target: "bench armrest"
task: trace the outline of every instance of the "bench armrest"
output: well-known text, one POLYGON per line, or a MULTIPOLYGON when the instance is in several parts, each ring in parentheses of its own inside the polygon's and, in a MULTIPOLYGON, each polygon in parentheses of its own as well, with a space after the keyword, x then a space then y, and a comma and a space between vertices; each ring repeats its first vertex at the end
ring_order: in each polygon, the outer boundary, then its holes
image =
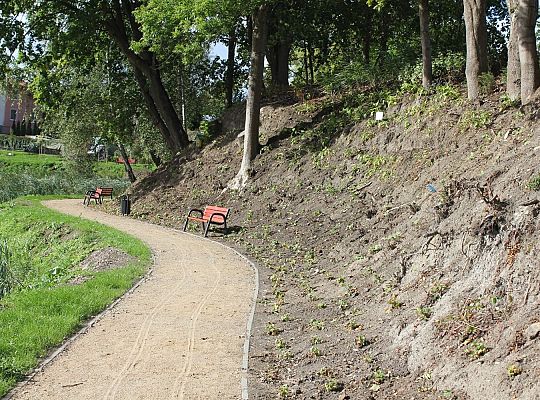
POLYGON ((187 217, 189 217, 193 215, 191 214, 195 212, 200 213, 200 217, 202 217, 204 213, 203 212, 202 210, 198 209, 191 209, 188 214, 187 217))
POLYGON ((214 222, 220 224, 225 223, 227 218, 225 214, 221 213, 213 213, 210 215, 209 222, 213 222, 214 215, 215 216, 221 216, 223 218, 223 222, 214 222))
POLYGON ((94 195, 96 192, 95 190, 88 190, 85 195, 88 196, 94 195))

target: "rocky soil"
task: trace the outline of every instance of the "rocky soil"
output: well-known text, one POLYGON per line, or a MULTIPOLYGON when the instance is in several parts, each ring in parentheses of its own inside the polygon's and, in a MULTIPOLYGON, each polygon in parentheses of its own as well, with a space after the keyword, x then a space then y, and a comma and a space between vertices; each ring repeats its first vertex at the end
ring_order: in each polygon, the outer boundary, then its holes
MULTIPOLYGON (((211 237, 234 246, 257 261, 261 271, 261 288, 250 358, 252 398, 259 399, 540 399, 540 310, 539 241, 540 185, 538 103, 518 109, 500 100, 501 92, 490 94, 481 104, 471 105, 453 88, 443 88, 430 96, 410 97, 367 103, 372 97, 360 91, 345 98, 323 98, 295 104, 270 104, 263 112, 262 135, 266 144, 256 159, 251 181, 242 193, 225 190, 239 167, 242 149, 235 137, 242 128, 242 109, 237 109, 224 116, 224 126, 229 130, 202 149, 190 149, 131 188, 133 217, 180 228, 188 208, 214 204, 232 208, 231 231, 226 237, 215 231, 211 237), (370 112, 390 103, 382 122, 373 121, 370 112)), ((109 205, 112 213, 118 205, 109 205)))

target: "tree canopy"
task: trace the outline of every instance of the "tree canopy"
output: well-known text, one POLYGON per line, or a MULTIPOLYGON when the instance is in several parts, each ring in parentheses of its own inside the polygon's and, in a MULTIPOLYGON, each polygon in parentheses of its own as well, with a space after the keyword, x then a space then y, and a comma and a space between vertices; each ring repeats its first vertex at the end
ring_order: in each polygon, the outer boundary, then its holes
MULTIPOLYGON (((523 59, 521 72, 532 89, 525 90, 520 96, 529 96, 536 87, 534 57, 527 57, 533 50, 535 16, 534 0, 515 0, 517 31, 522 39, 519 55, 509 60, 507 44, 511 26, 507 1, 489 0, 482 2, 439 1, 434 8, 428 0, 414 2, 402 0, 290 0, 280 1, 248 0, 241 2, 230 0, 109 0, 49 1, 5 0, 0 5, 0 64, 3 77, 23 70, 47 121, 59 121, 48 114, 66 116, 83 110, 96 117, 91 130, 104 135, 113 131, 127 143, 137 142, 133 121, 149 121, 141 125, 158 134, 162 157, 169 157, 189 145, 188 129, 196 129, 204 117, 216 116, 235 99, 245 97, 253 30, 253 12, 263 5, 269 10, 265 23, 269 32, 263 49, 269 66, 265 70, 265 89, 287 90, 288 85, 322 85, 329 90, 378 81, 405 81, 422 83, 422 71, 433 70, 429 82, 465 79, 465 61, 468 67, 469 98, 478 97, 475 81, 482 73, 501 74, 510 60, 523 59), (230 47, 228 62, 210 55, 217 42, 230 47), (485 43, 468 43, 465 38, 470 29, 472 37, 485 34, 485 43), (480 4, 472 15, 468 4, 480 4), (472 68, 474 60, 479 61, 479 68, 472 68), (104 62, 107 53, 111 58, 104 62)), ((52 122, 44 127, 53 133, 61 132, 61 128, 52 122)))

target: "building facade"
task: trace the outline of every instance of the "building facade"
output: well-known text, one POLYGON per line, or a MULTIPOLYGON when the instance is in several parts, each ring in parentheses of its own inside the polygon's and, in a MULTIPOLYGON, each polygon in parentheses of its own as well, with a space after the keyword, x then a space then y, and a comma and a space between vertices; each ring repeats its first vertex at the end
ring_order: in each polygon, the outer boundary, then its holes
POLYGON ((32 121, 34 118, 33 111, 34 113, 34 100, 30 93, 26 92, 20 97, 18 96, 13 98, 9 95, 0 93, 0 133, 7 134, 9 133, 14 123, 16 124, 23 121, 32 121))

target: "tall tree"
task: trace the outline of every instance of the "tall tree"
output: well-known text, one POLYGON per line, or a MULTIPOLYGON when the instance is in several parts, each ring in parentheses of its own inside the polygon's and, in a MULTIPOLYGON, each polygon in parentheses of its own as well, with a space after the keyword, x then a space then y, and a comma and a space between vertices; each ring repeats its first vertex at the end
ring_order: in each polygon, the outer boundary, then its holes
POLYGON ((233 99, 235 76, 235 72, 236 64, 235 59, 237 40, 236 31, 234 27, 229 33, 228 38, 228 49, 227 68, 225 80, 225 85, 226 107, 230 107, 233 103, 233 99))
POLYGON ((507 94, 511 100, 516 100, 520 99, 521 95, 520 81, 521 75, 519 57, 519 47, 517 25, 516 23, 517 19, 516 8, 517 10, 517 0, 507 0, 507 2, 510 20, 510 32, 507 46, 508 52, 507 75, 507 94))
POLYGON ((263 4, 259 6, 252 16, 253 26, 252 41, 251 58, 246 109, 246 119, 244 133, 244 148, 242 161, 240 169, 237 175, 229 185, 230 189, 239 189, 245 186, 249 179, 252 162, 258 153, 260 147, 259 138, 260 112, 260 103, 262 95, 265 50, 267 35, 267 19, 269 7, 263 4))
POLYGON ((272 7, 269 14, 268 21, 268 43, 266 53, 266 57, 270 66, 271 78, 271 82, 274 87, 281 88, 287 88, 289 85, 289 59, 292 47, 293 41, 291 34, 292 25, 289 20, 291 10, 288 4, 284 2, 279 2, 272 7))
POLYGON ((432 59, 432 55, 431 42, 429 30, 429 15, 428 0, 419 0, 418 4, 419 6, 419 11, 420 31, 422 51, 422 61, 423 69, 422 78, 423 86, 426 90, 431 86, 433 78, 432 59))
POLYGON ((477 99, 480 93, 480 84, 479 79, 481 74, 488 71, 487 33, 486 20, 486 0, 463 0, 464 10, 464 17, 466 29, 466 44, 467 48, 466 65, 466 74, 469 101, 477 99))
POLYGON ((520 73, 521 79, 521 99, 523 104, 528 103, 531 96, 540 85, 540 81, 538 57, 536 49, 536 38, 535 33, 536 21, 538 17, 538 0, 517 0, 516 19, 516 24, 518 36, 519 48, 520 73))
POLYGON ((142 3, 138 0, 116 0, 106 1, 98 0, 76 1, 50 0, 37 2, 26 0, 5 0, 0 3, 2 17, 10 15, 11 20, 25 26, 27 34, 18 44, 19 51, 26 56, 26 62, 38 62, 43 59, 62 59, 64 63, 77 62, 79 57, 86 57, 94 52, 97 38, 104 32, 109 36, 109 40, 116 44, 132 68, 134 78, 138 84, 144 101, 154 124, 159 130, 169 150, 175 153, 190 143, 162 79, 161 63, 155 52, 147 47, 139 46, 135 52, 134 45, 142 36, 142 30, 134 15, 135 11, 142 3), (26 18, 20 18, 23 13, 26 18))

